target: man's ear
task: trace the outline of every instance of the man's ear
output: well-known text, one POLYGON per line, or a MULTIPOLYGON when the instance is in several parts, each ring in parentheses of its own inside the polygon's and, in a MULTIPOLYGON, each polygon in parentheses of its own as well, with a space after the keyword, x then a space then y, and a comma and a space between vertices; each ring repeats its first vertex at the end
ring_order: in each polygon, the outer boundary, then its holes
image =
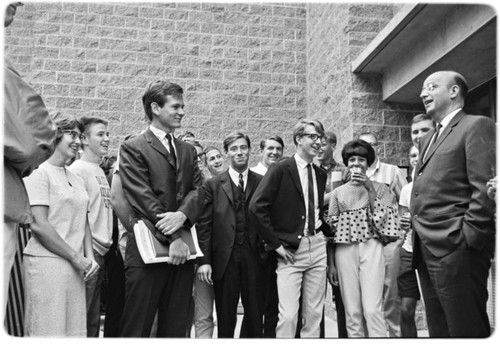
POLYGON ((156 102, 152 102, 150 106, 151 106, 151 110, 154 115, 158 115, 159 114, 159 110, 160 108, 159 106, 156 102))
POLYGON ((460 87, 457 85, 452 85, 449 89, 450 97, 453 99, 457 98, 459 94, 460 90, 460 87))

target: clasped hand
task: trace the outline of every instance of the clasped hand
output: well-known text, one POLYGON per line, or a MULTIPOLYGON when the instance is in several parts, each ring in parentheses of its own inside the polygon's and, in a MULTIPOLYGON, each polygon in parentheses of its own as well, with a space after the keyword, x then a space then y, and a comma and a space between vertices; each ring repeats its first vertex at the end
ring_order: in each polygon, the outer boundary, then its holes
POLYGON ((183 226, 186 219, 186 215, 179 211, 174 212, 167 212, 159 214, 156 216, 161 219, 156 223, 156 227, 160 232, 166 236, 172 235, 174 233, 183 226))

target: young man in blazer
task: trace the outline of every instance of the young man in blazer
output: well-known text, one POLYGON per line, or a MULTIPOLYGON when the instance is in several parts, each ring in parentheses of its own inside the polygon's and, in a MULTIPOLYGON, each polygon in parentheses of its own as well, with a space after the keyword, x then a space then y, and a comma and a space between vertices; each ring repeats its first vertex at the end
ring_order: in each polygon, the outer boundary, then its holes
POLYGON ((420 156, 417 164, 410 205, 410 211, 413 217, 414 237, 413 261, 418 269, 427 316, 430 337, 486 337, 490 335, 490 325, 486 311, 488 274, 495 248, 494 203, 487 196, 486 184, 492 176, 495 166, 495 124, 488 117, 467 115, 462 109, 468 88, 465 78, 455 71, 440 71, 430 75, 425 81, 420 95, 427 112, 437 124, 437 128, 421 139, 419 150, 420 156))
POLYGON ((229 166, 228 170, 219 175, 204 182, 205 198, 203 213, 198 223, 199 242, 204 256, 199 259, 198 278, 203 282, 214 285, 218 332, 218 338, 233 338, 236 324, 238 303, 240 295, 244 309, 244 314, 242 327, 246 329, 242 335, 253 338, 262 337, 261 284, 262 267, 258 257, 257 247, 258 241, 257 233, 248 216, 248 205, 262 177, 248 169, 248 163, 250 151, 250 140, 248 136, 239 132, 228 135, 223 142, 223 146, 229 166))
MULTIPOLYGON (((185 337, 189 321, 188 305, 191 299, 194 274, 193 261, 187 261, 189 250, 177 231, 182 228, 190 228, 197 220, 202 210, 203 194, 201 187, 201 174, 198 167, 196 152, 194 146, 173 138, 173 131, 180 126, 184 114, 183 90, 179 85, 165 81, 155 81, 148 85, 142 99, 146 115, 151 124, 144 132, 126 141, 121 145, 119 168, 125 197, 134 211, 134 218, 143 220, 147 223, 157 239, 169 244, 171 263, 158 263, 146 265, 140 256, 133 231, 129 232, 124 264, 126 268, 126 299, 120 326, 120 337, 149 337, 156 311, 158 314, 158 324, 157 337, 185 337)), ((132 228, 133 224, 124 227, 132 228)))
POLYGON ((267 243, 269 249, 276 251, 278 257, 277 278, 279 301, 279 319, 276 332, 276 338, 294 338, 297 324, 300 294, 302 296, 302 320, 301 338, 319 337, 325 296, 326 274, 326 240, 323 233, 330 234, 330 228, 323 220, 322 208, 326 179, 326 174, 312 162, 321 147, 321 140, 325 134, 323 125, 317 120, 302 119, 294 128, 293 139, 296 146, 296 154, 271 166, 258 187, 250 204, 250 216, 261 236, 267 243))

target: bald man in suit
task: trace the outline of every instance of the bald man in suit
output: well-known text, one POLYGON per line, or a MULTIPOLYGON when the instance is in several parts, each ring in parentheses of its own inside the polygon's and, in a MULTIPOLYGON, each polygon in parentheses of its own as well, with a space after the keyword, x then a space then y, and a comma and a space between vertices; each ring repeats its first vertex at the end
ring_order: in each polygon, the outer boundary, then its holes
POLYGON ((462 110, 468 89, 467 82, 463 76, 453 71, 440 71, 432 74, 425 80, 420 96, 427 112, 439 126, 421 140, 419 150, 421 154, 417 165, 410 204, 414 229, 414 252, 413 265, 418 268, 427 315, 430 337, 486 337, 490 335, 490 325, 486 310, 488 274, 495 248, 494 202, 487 197, 486 183, 491 178, 495 162, 495 125, 490 118, 468 115, 462 110))

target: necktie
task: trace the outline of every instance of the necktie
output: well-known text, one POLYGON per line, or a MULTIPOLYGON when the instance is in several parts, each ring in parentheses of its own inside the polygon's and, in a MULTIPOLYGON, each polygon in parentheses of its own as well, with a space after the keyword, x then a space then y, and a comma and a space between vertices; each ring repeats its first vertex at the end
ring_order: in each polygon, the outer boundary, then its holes
POLYGON ((176 157, 175 150, 172 143, 172 136, 169 134, 167 134, 167 138, 169 146, 170 154, 174 162, 174 167, 176 168, 177 159, 176 157))
POLYGON ((436 127, 436 131, 432 144, 434 144, 436 142, 439 135, 440 130, 442 127, 442 126, 439 122, 436 127))
POLYGON ((244 191, 244 185, 243 176, 240 172, 239 177, 239 182, 238 186, 243 193, 244 191))
POLYGON ((314 186, 312 172, 312 168, 311 164, 307 164, 308 180, 308 234, 313 235, 315 230, 315 217, 314 196, 314 186))

